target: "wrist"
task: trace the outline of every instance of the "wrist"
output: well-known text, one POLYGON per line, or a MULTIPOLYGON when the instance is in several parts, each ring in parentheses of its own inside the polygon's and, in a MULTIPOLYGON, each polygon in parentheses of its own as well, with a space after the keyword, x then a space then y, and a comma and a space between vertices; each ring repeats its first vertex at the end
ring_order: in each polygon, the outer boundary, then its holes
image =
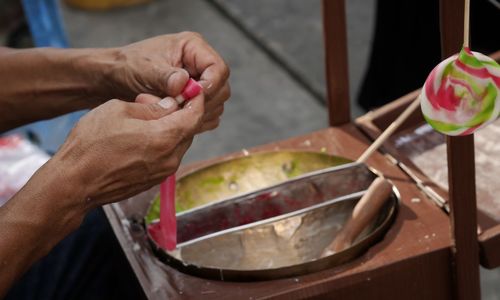
POLYGON ((95 74, 91 64, 93 53, 99 50, 89 49, 63 49, 41 48, 27 50, 34 52, 33 58, 34 64, 40 70, 34 75, 32 80, 37 83, 38 89, 34 91, 34 97, 50 96, 52 102, 45 102, 44 104, 47 109, 57 109, 57 107, 51 107, 50 103, 63 109, 71 111, 90 108, 98 105, 100 98, 98 86, 100 78, 95 74))
POLYGON ((127 67, 126 58, 121 48, 104 48, 100 49, 90 49, 90 55, 85 55, 77 62, 77 69, 85 70, 86 78, 94 88, 92 92, 96 95, 97 105, 101 104, 110 99, 114 98, 133 101, 132 100, 137 96, 130 92, 130 88, 122 83, 118 78, 123 75, 124 71, 127 67))
POLYGON ((77 75, 79 80, 82 84, 81 94, 85 102, 84 105, 88 108, 92 108, 97 106, 112 98, 111 96, 110 98, 111 90, 109 75, 112 65, 111 55, 112 49, 76 49, 68 51, 68 58, 66 62, 66 67, 72 73, 77 75))

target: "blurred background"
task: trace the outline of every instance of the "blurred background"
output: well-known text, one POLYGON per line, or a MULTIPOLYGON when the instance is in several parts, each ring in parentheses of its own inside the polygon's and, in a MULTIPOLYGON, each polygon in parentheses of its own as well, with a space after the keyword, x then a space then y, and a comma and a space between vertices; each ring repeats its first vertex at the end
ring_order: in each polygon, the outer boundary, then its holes
MULTIPOLYGON (((226 105, 221 125, 218 129, 197 137, 185 158, 184 163, 205 159, 313 131, 327 126, 327 114, 325 104, 324 58, 320 0, 155 0, 68 0, 60 2, 53 0, 36 1, 30 0, 18 0, 0 0, 0 42, 5 45, 18 48, 37 46, 76 47, 113 47, 129 44, 152 36, 189 30, 200 32, 228 63, 231 69, 232 98, 226 105)), ((438 1, 386 1, 348 0, 346 4, 352 117, 360 116, 367 109, 379 106, 419 87, 432 67, 439 61, 439 36, 437 16, 438 1), (420 61, 412 59, 417 56, 419 50, 425 59, 420 61), (412 72, 402 73, 403 67, 412 72)), ((77 113, 51 122, 32 125, 24 130, 48 152, 54 152, 81 113, 77 113)), ((500 272, 482 270, 483 299, 500 299, 500 272)), ((495 14, 494 1, 473 1, 472 13, 477 25, 472 27, 473 39, 484 31, 478 16, 481 9, 495 14)), ((497 40, 481 43, 477 40, 476 49, 487 53, 500 47, 497 40)))

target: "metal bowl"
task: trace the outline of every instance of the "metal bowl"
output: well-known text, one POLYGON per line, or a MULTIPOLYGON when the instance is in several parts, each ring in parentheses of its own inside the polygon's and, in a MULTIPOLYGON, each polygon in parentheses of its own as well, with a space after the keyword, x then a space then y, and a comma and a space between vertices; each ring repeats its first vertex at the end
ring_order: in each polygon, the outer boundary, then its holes
MULTIPOLYGON (((299 275, 332 267, 354 258, 383 236, 395 216, 399 197, 396 190, 373 222, 358 238, 351 248, 320 259, 321 251, 329 244, 346 221, 355 205, 376 175, 363 164, 350 163, 345 159, 320 153, 300 152, 275 152, 254 155, 220 163, 195 172, 179 179, 177 202, 183 203, 182 195, 191 194, 204 195, 203 199, 189 198, 188 205, 180 204, 183 208, 190 207, 178 215, 178 248, 168 253, 159 247, 153 238, 149 235, 152 246, 159 259, 185 273, 212 279, 244 281, 272 279, 299 275), (217 185, 220 189, 212 187, 207 194, 202 194, 207 178, 220 178, 217 185), (238 189, 230 188, 232 183, 245 188, 238 189), (223 195, 224 199, 218 199, 212 195, 223 195), (196 188, 193 193, 182 189, 196 188), (348 163, 339 166, 340 162, 348 163)), ((146 223, 155 222, 155 209, 149 211, 146 223)), ((215 186, 215 180, 208 180, 210 186, 215 186)))

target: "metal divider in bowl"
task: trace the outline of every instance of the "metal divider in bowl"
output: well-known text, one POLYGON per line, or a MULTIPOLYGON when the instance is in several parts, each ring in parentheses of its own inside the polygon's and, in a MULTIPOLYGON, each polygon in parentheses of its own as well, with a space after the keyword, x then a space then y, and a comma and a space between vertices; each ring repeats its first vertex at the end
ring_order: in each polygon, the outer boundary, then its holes
POLYGON ((383 236, 396 214, 399 196, 395 188, 389 200, 380 211, 378 215, 359 237, 351 247, 343 251, 321 258, 322 251, 331 242, 347 220, 355 205, 375 178, 375 174, 363 164, 349 163, 338 166, 312 172, 269 187, 234 197, 200 206, 177 214, 178 222, 178 246, 176 250, 168 252, 158 247, 154 237, 149 235, 154 250, 161 260, 185 273, 212 279, 240 281, 272 279, 299 275, 329 268, 354 258, 383 236))

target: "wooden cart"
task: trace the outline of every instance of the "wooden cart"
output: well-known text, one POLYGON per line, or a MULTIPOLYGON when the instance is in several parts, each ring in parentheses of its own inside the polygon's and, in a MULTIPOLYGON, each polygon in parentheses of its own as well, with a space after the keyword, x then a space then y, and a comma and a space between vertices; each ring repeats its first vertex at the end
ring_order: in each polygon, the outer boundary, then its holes
MULTIPOLYGON (((338 267, 293 278, 268 281, 238 283, 207 280, 183 274, 157 260, 148 244, 144 231, 134 220, 140 220, 144 216, 155 189, 122 202, 105 207, 105 211, 122 246, 148 298, 155 299, 299 299, 307 298, 336 299, 480 299, 478 239, 481 246, 481 260, 486 267, 497 267, 500 263, 500 225, 491 221, 487 224, 480 218, 482 233, 477 235, 475 194, 473 136, 447 139, 450 180, 450 194, 438 188, 410 161, 401 156, 389 142, 385 144, 387 153, 408 164, 409 168, 402 168, 397 161, 381 153, 376 153, 368 160, 368 164, 382 172, 384 176, 392 180, 401 193, 401 206, 396 220, 384 239, 354 261, 338 267), (413 173, 409 175, 408 170, 413 171, 449 203, 450 213, 435 205, 416 183, 413 173)), ((272 150, 296 150, 321 151, 355 160, 368 147, 370 143, 402 110, 415 97, 414 93, 359 119, 354 124, 350 120, 348 78, 345 8, 344 0, 323 0, 323 10, 330 127, 305 135, 253 148, 249 152, 272 150)), ((441 24, 443 57, 447 57, 461 49, 464 0, 441 0, 441 24)), ((243 153, 235 153, 182 168, 180 174, 204 167, 215 162, 245 155, 243 153)), ((403 126, 407 128, 422 121, 421 116, 417 114, 403 126)))

